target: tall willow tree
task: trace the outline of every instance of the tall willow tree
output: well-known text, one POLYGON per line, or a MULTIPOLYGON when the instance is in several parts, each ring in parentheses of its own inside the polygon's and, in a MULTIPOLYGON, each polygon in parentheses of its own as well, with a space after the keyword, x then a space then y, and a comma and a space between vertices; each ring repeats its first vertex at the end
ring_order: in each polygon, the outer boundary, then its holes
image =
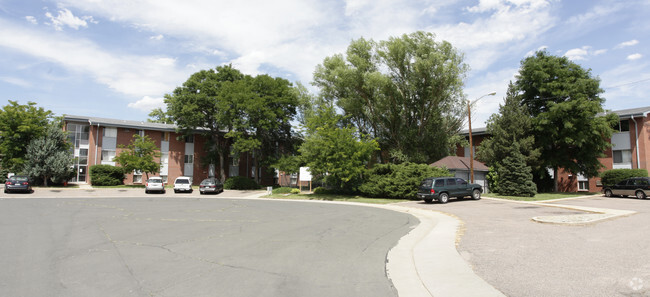
POLYGON ((432 33, 416 32, 411 34, 378 42, 361 38, 351 42, 345 55, 339 54, 327 58, 317 68, 314 75, 314 85, 320 88, 323 97, 336 103, 351 124, 357 127, 359 132, 374 137, 379 143, 383 157, 389 156, 400 161, 423 162, 433 162, 449 154, 455 146, 453 135, 457 134, 462 124, 465 98, 462 89, 468 67, 463 61, 463 56, 447 41, 437 41, 432 33))

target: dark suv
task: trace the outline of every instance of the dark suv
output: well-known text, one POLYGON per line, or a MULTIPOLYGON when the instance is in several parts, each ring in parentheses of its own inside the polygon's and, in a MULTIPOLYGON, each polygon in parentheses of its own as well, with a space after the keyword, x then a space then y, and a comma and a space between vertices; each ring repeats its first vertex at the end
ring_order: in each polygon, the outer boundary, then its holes
POLYGON ((603 192, 607 197, 611 197, 615 195, 619 195, 624 197, 631 196, 636 196, 636 198, 643 199, 650 195, 650 177, 636 177, 624 180, 614 185, 608 186, 603 186, 603 192))
POLYGON ((431 203, 434 199, 439 201, 441 203, 447 203, 450 197, 454 197, 461 198, 469 196, 476 200, 481 199, 482 186, 478 184, 471 184, 461 178, 446 177, 444 178, 428 178, 422 181, 417 194, 418 198, 423 200, 428 203, 431 203))

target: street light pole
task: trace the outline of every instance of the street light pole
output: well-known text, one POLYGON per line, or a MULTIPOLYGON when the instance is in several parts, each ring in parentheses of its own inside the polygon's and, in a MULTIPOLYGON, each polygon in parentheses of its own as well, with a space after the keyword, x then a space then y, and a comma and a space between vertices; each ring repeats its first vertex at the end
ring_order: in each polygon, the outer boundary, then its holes
MULTIPOLYGON (((470 148, 469 146, 470 160, 470 183, 474 183, 474 171, 473 162, 474 158, 473 151, 473 141, 472 137, 471 118, 471 111, 470 102, 468 99, 467 103, 468 115, 469 141, 470 148)), ((488 96, 492 96, 496 94, 496 92, 491 92, 493 93, 486 94, 473 101, 474 103, 481 99, 482 98, 488 96)))

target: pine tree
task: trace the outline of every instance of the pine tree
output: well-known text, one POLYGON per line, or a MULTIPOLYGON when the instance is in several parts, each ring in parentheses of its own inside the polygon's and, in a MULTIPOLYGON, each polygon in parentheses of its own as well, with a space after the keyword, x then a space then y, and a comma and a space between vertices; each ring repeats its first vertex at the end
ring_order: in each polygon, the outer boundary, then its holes
POLYGON ((31 141, 27 148, 26 161, 24 169, 25 173, 34 178, 39 178, 43 180, 45 186, 48 186, 48 181, 60 182, 71 178, 74 172, 73 165, 73 159, 70 152, 66 134, 62 129, 60 123, 52 123, 46 128, 45 135, 31 141))
POLYGON ((519 144, 515 142, 509 148, 509 154, 502 162, 498 170, 499 188, 500 194, 510 196, 524 196, 531 197, 536 194, 537 188, 533 181, 532 182, 533 176, 530 167, 526 165, 525 159, 524 155, 520 152, 519 144))

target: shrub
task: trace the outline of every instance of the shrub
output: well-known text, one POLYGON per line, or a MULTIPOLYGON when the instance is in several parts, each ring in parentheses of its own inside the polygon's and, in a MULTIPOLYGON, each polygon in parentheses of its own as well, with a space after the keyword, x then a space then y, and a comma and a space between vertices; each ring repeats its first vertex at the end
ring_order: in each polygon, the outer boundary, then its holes
POLYGON ((125 178, 125 174, 123 168, 109 165, 92 165, 90 168, 90 176, 91 184, 95 186, 111 186, 122 185, 125 178))
POLYGON ((649 172, 645 169, 613 169, 604 171, 600 174, 602 185, 612 185, 617 183, 623 180, 634 177, 647 177, 649 172))
POLYGON ((260 186, 253 180, 249 178, 240 176, 234 176, 236 177, 231 177, 227 179, 224 183, 224 189, 239 190, 243 190, 260 189, 260 186))
POLYGON ((272 194, 287 194, 291 193, 292 188, 288 187, 280 187, 272 190, 272 194))
POLYGON ((300 194, 301 190, 300 192, 300 189, 294 188, 292 189, 291 189, 290 193, 293 194, 300 194))
POLYGON ((316 187, 313 191, 314 194, 335 194, 335 192, 334 190, 328 189, 324 187, 316 187))
POLYGON ((435 177, 452 176, 447 169, 434 167, 425 164, 405 163, 400 164, 377 164, 374 168, 370 170, 363 184, 359 187, 359 191, 365 196, 372 197, 392 198, 403 199, 412 199, 416 198, 418 188, 423 179, 430 177, 435 177))

